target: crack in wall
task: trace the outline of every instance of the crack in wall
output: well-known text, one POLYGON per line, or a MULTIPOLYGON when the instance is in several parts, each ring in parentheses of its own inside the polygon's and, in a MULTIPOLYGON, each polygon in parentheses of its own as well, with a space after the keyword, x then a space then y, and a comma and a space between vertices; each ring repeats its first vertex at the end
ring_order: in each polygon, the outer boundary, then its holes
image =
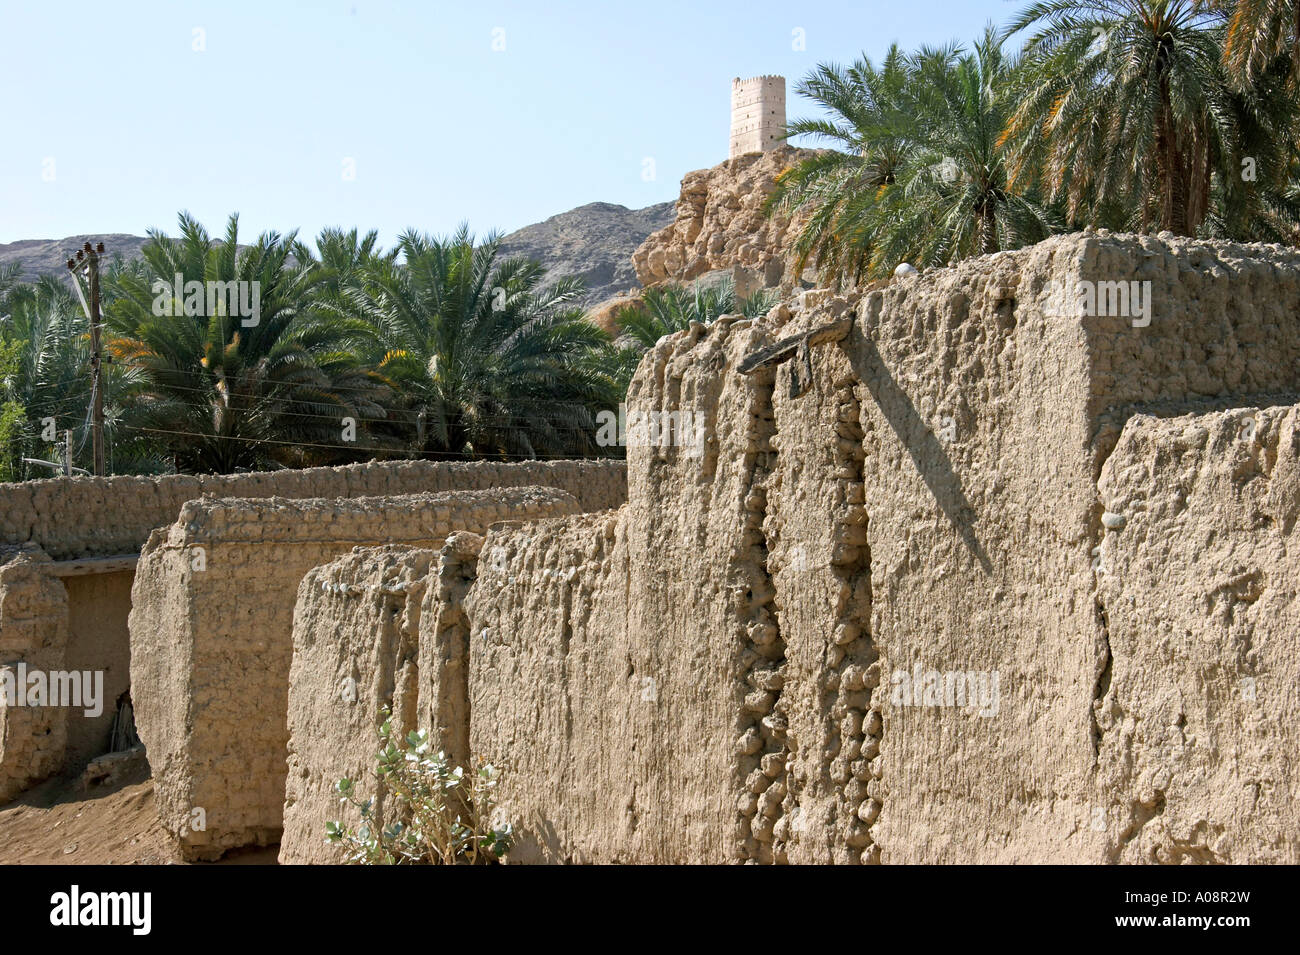
POLYGON ((788 722, 780 696, 785 680, 786 647, 778 621, 770 560, 769 483, 774 478, 777 453, 772 442, 776 432, 773 404, 774 374, 769 372, 755 377, 746 464, 749 477, 745 496, 741 568, 748 584, 744 647, 739 666, 742 703, 738 721, 740 734, 735 747, 735 777, 739 785, 736 856, 739 861, 762 864, 784 861, 784 838, 778 838, 777 828, 789 790, 788 768, 789 758, 788 722))
POLYGON ((1105 731, 1102 725, 1102 711, 1106 704, 1106 698, 1109 693, 1112 677, 1113 657, 1110 640, 1108 615, 1103 601, 1099 593, 1095 597, 1095 609, 1099 631, 1099 651, 1095 667, 1096 672, 1090 710, 1094 764, 1094 774, 1100 769, 1100 752, 1105 731))
POLYGON ((881 659, 871 633, 871 555, 868 537, 869 517, 865 502, 865 447, 858 384, 849 378, 835 382, 836 438, 835 449, 836 499, 834 540, 830 569, 838 583, 832 639, 826 650, 827 679, 822 704, 831 742, 830 779, 837 789, 835 862, 877 864, 881 861, 874 830, 883 808, 883 707, 885 691, 881 684, 881 659))
POLYGON ((422 686, 433 690, 433 698, 422 703, 420 716, 428 719, 430 732, 453 764, 468 767, 470 763, 469 731, 470 727, 469 658, 474 625, 472 604, 468 599, 478 577, 480 556, 483 539, 476 535, 458 534, 448 539, 442 548, 436 565, 438 581, 426 594, 436 603, 428 609, 433 633, 427 664, 431 672, 420 675, 422 686))

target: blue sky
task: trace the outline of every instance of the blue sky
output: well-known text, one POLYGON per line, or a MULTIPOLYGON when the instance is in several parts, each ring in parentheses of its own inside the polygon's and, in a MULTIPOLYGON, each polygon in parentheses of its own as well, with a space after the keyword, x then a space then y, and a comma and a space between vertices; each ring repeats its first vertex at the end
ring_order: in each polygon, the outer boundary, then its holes
POLYGON ((875 0, 802 4, 779 2, 382 2, 378 0, 184 2, 5 0, 0 45, 6 136, 0 155, 0 242, 92 232, 143 232, 153 225, 174 233, 176 212, 187 208, 215 233, 238 210, 244 238, 271 228, 313 236, 328 224, 378 229, 387 245, 406 227, 444 234, 466 219, 477 232, 507 231, 594 200, 636 207, 675 198, 682 174, 726 159, 731 77, 773 73, 789 78, 791 118, 812 110, 792 92, 794 82, 820 61, 848 62, 864 51, 875 59, 896 39, 906 48, 974 37, 988 21, 1004 23, 1022 4, 1000 0, 875 0))

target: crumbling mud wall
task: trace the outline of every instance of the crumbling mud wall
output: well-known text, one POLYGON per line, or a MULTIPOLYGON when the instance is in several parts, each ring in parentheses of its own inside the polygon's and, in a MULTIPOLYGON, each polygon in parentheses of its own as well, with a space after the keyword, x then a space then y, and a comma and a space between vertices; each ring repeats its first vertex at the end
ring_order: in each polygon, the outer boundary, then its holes
POLYGON ((12 640, 0 632, 0 643, 64 648, 66 670, 99 674, 103 680, 102 713, 91 717, 78 708, 41 714, 12 714, 6 729, 10 741, 0 756, 0 777, 11 778, 20 789, 55 773, 79 770, 86 760, 105 752, 119 704, 129 689, 128 619, 135 556, 152 530, 173 522, 185 501, 205 497, 353 498, 380 495, 538 485, 567 490, 585 507, 606 508, 619 505, 626 497, 625 464, 607 461, 535 461, 510 464, 482 462, 381 462, 343 467, 229 475, 91 478, 73 478, 0 485, 0 547, 12 556, 23 546, 30 555, 41 555, 39 566, 28 561, 23 570, 26 589, 57 594, 53 585, 67 587, 66 599, 39 603, 48 613, 43 618, 27 610, 11 612, 12 640), (39 739, 18 743, 27 726, 39 739), (31 574, 50 575, 52 583, 34 583, 31 574), (44 755, 28 760, 26 753, 34 747, 44 755))
MULTIPOLYGON (((842 297, 811 291, 755 322, 727 319, 664 339, 643 361, 629 395, 629 409, 702 420, 705 443, 629 448, 629 502, 616 519, 585 517, 489 532, 466 600, 470 751, 503 767, 502 808, 521 828, 517 861, 1093 862, 1165 859, 1300 860, 1293 822, 1265 790, 1287 793, 1296 741, 1273 727, 1239 738, 1228 761, 1211 741, 1179 763, 1167 751, 1186 725, 1230 720, 1226 671, 1217 690, 1196 674, 1210 658, 1161 650, 1162 635, 1184 628, 1142 549, 1108 558, 1135 565, 1111 583, 1105 564, 1115 521, 1097 481, 1136 414, 1165 419, 1197 409, 1247 407, 1300 389, 1300 255, 1294 250, 1099 233, 1063 237, 842 297), (1273 817, 1263 829, 1206 788, 1209 753, 1219 759, 1215 786, 1252 794, 1273 817), (1140 289, 1123 307, 1081 304, 1080 283, 1101 294, 1140 289), (1115 600, 1133 601, 1118 650, 1115 600), (1178 726, 1145 740, 1146 725, 1178 726), (1182 727, 1171 699, 1186 697, 1182 727)), ((1229 643, 1215 587, 1232 587, 1236 602, 1291 607, 1289 583, 1232 570, 1227 553, 1200 555, 1193 590, 1215 607, 1199 629, 1229 643)), ((1296 658, 1295 631, 1283 615, 1253 614, 1251 645, 1296 658)), ((1189 561, 1209 532, 1171 524, 1189 561)), ((1263 521, 1241 508, 1220 517, 1239 536, 1263 521)), ((1279 546, 1261 535, 1254 560, 1279 546)))
POLYGON ((186 501, 203 497, 230 498, 356 498, 501 487, 546 486, 567 490, 587 511, 618 506, 626 499, 625 465, 619 461, 565 461, 511 463, 406 461, 226 475, 173 475, 158 477, 64 478, 0 485, 0 543, 36 543, 55 559, 138 552, 154 529, 172 523, 186 501))
POLYGON ((335 785, 343 777, 355 781, 362 795, 376 799, 376 810, 382 813, 384 793, 376 791, 375 756, 378 749, 377 727, 387 706, 397 739, 416 728, 418 642, 424 593, 437 551, 393 546, 361 549, 308 572, 299 588, 295 613, 288 704, 288 770, 284 808, 284 829, 279 856, 281 865, 340 862, 342 852, 324 842, 327 821, 344 820, 356 826, 355 813, 343 812, 335 785))
POLYGON ((16 547, 0 545, 0 663, 8 677, 0 676, 0 710, 4 724, 0 760, 0 802, 53 775, 78 771, 92 758, 110 751, 119 700, 125 701, 130 682, 127 624, 133 570, 99 566, 103 561, 55 562, 36 545, 27 544, 16 547), (20 682, 30 688, 45 687, 45 698, 17 689, 20 682), (3 693, 13 683, 12 706, 3 693))
MULTIPOLYGON (((435 580, 426 588, 418 637, 418 691, 416 716, 418 727, 430 731, 433 742, 454 764, 467 768, 471 765, 469 742, 468 681, 470 622, 463 603, 477 574, 479 556, 484 542, 482 535, 464 531, 449 536, 440 553, 435 580)), ((494 549, 491 564, 500 565, 503 553, 494 549)), ((499 526, 514 526, 514 522, 502 522, 499 526)))
POLYGON ((1106 532, 1098 554, 1099 596, 1110 651, 1095 704, 1098 760, 1095 822, 1107 832, 1107 860, 1123 863, 1295 863, 1300 852, 1297 761, 1300 744, 1300 678, 1296 636, 1300 631, 1300 559, 1295 524, 1300 508, 1300 406, 1289 405, 1161 418, 1145 415, 1130 418, 1106 463, 1100 486, 1106 532))
POLYGON ((28 670, 47 674, 62 669, 66 653, 68 620, 67 595, 61 583, 46 571, 50 558, 37 548, 30 547, 0 547, 0 775, 0 803, 6 802, 31 784, 59 771, 63 765, 69 715, 69 708, 37 704, 26 692, 28 670))
POLYGON ((466 599, 468 709, 450 716, 467 715, 470 757, 490 761, 502 774, 502 813, 520 832, 509 858, 519 863, 633 861, 659 858, 669 842, 680 841, 684 852, 715 837, 693 825, 711 794, 706 782, 726 758, 707 716, 726 704, 707 693, 714 674, 726 664, 705 652, 682 652, 684 643, 657 645, 636 638, 647 630, 628 618, 637 603, 629 599, 627 514, 606 513, 490 530, 478 559, 476 581, 466 599), (661 815, 680 820, 670 831, 647 822, 661 815))
POLYGON ((572 495, 554 488, 526 487, 438 494, 337 500, 229 499, 189 501, 175 524, 154 532, 142 553, 135 577, 130 618, 131 676, 136 722, 154 774, 161 821, 190 857, 212 857, 234 846, 271 843, 279 839, 285 793, 288 694, 295 599, 304 574, 357 546, 399 542, 434 547, 455 529, 482 530, 499 519, 575 513, 580 507, 572 495))

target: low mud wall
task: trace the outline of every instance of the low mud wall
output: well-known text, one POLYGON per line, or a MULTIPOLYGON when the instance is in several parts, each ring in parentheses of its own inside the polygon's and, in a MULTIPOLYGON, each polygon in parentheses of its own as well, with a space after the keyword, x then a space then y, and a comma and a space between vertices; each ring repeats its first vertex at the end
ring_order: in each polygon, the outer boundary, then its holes
POLYGON ((288 706, 288 770, 284 808, 284 829, 279 857, 281 864, 341 862, 342 852, 324 841, 327 821, 345 819, 353 825, 358 821, 343 812, 335 785, 343 778, 351 779, 366 797, 376 798, 376 812, 382 812, 384 793, 378 791, 374 771, 378 743, 377 728, 387 707, 395 736, 400 739, 417 727, 418 645, 422 607, 431 569, 436 570, 437 550, 391 547, 361 549, 308 572, 299 588, 294 623, 288 706))
POLYGON ((63 478, 0 485, 0 543, 34 543, 55 559, 138 552, 154 529, 172 523, 185 502, 199 498, 350 498, 526 486, 547 486, 569 491, 586 511, 616 507, 626 499, 625 464, 620 461, 565 461, 483 462, 374 462, 347 466, 224 475, 173 475, 158 477, 63 478))
POLYGON ((691 440, 629 448, 629 503, 616 515, 584 515, 488 532, 455 624, 467 670, 464 708, 419 707, 447 739, 467 737, 468 756, 501 766, 501 810, 520 830, 514 861, 943 863, 1024 862, 1300 861, 1294 809, 1296 609, 1291 537, 1297 508, 1295 415, 1300 369, 1300 255, 1291 249, 1099 234, 1065 237, 858 293, 808 292, 757 321, 729 318, 664 339, 643 360, 628 398, 630 411, 692 419, 691 440), (1086 310, 1072 296, 1081 286, 1142 288, 1146 304, 1129 312, 1086 310))
POLYGON ((229 499, 189 501, 176 523, 151 535, 136 572, 130 618, 131 680, 137 725, 153 770, 161 820, 190 857, 212 857, 234 846, 271 843, 279 839, 285 796, 288 692, 292 654, 294 607, 300 584, 307 572, 357 547, 401 542, 436 548, 455 529, 482 530, 498 520, 577 512, 580 506, 570 493, 552 488, 530 487, 391 497, 336 500, 229 499))

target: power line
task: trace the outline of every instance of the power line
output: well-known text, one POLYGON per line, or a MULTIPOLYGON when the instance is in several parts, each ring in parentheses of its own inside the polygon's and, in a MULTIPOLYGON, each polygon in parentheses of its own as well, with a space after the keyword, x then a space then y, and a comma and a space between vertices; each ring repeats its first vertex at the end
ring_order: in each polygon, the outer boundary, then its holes
MULTIPOLYGON (((340 415, 282 410, 274 413, 278 415, 319 418, 337 422, 342 417, 352 417, 357 423, 396 424, 408 423, 401 418, 374 418, 360 417, 345 407, 340 415)), ((526 417, 516 414, 498 414, 472 417, 461 414, 445 415, 441 417, 450 422, 460 424, 470 423, 474 424, 527 421, 526 417)), ((178 390, 211 395, 211 390, 177 385, 164 390, 178 390)), ((304 403, 299 399, 280 397, 265 399, 269 402, 304 403)), ((391 409, 395 414, 416 416, 420 412, 407 409, 391 409)), ((585 428, 569 427, 568 430, 585 431, 585 428)))
MULTIPOLYGON (((214 441, 236 441, 260 445, 275 445, 293 447, 306 447, 337 451, 363 451, 390 454, 416 454, 441 456, 464 461, 464 456, 456 452, 446 451, 422 451, 414 452, 410 449, 398 447, 375 447, 350 444, 331 445, 311 442, 209 435, 193 432, 126 425, 119 425, 122 429, 146 433, 168 434, 214 441)), ((514 454, 507 452, 499 452, 487 457, 471 460, 490 460, 497 457, 515 458, 524 460, 551 459, 570 459, 571 455, 561 452, 550 454, 514 454)))
MULTIPOLYGON (((314 418, 337 422, 343 417, 351 417, 358 423, 397 425, 413 424, 419 412, 406 409, 391 409, 397 417, 390 418, 369 418, 350 413, 351 409, 343 408, 339 415, 311 412, 282 410, 274 413, 283 416, 314 418)), ((441 415, 451 424, 474 424, 486 426, 528 422, 527 417, 516 414, 495 414, 476 417, 469 417, 463 414, 441 415)), ((70 405, 94 392, 87 390, 61 397, 46 399, 36 403, 23 405, 24 411, 30 414, 36 409, 70 405)), ((552 425, 556 430, 587 431, 586 428, 564 425, 557 422, 552 425)), ((176 389, 195 393, 210 394, 209 390, 175 385, 176 389)), ((267 400, 291 402, 295 399, 276 398, 267 400)))

